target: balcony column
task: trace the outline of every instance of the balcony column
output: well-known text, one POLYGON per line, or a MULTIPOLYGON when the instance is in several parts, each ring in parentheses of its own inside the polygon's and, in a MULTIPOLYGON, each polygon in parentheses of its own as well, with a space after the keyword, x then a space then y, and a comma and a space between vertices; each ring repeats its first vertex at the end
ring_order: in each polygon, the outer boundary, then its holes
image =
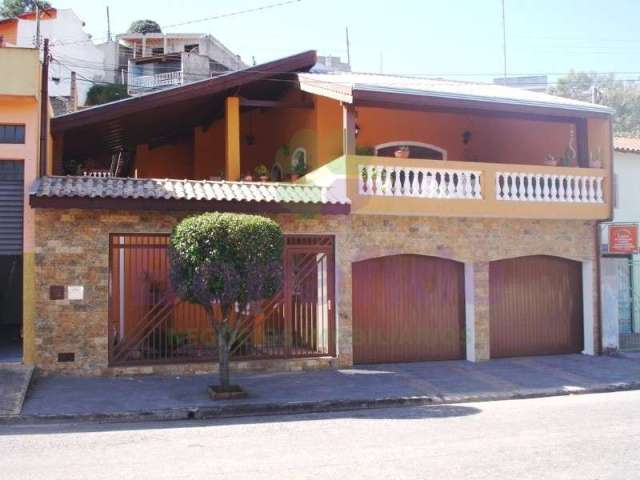
POLYGON ((580 167, 589 167, 588 135, 587 132, 587 119, 581 118, 577 120, 575 125, 576 131, 577 162, 580 167))
POLYGON ((354 155, 356 152, 356 144, 355 127, 356 123, 355 112, 355 107, 351 104, 343 103, 342 107, 343 115, 343 155, 354 155))
POLYGON ((240 152, 240 101, 239 97, 227 97, 225 101, 225 174, 226 180, 235 181, 239 179, 241 175, 240 152))
POLYGON ((142 52, 141 56, 144 57, 146 56, 146 38, 143 34, 142 43, 142 52))

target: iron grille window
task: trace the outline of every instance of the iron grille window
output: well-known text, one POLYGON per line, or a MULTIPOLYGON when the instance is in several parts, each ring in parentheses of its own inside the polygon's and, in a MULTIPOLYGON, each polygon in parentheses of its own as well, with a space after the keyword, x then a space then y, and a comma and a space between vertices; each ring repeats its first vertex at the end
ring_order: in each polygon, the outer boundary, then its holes
POLYGON ((5 144, 25 144, 25 125, 4 124, 0 124, 0 143, 5 144))

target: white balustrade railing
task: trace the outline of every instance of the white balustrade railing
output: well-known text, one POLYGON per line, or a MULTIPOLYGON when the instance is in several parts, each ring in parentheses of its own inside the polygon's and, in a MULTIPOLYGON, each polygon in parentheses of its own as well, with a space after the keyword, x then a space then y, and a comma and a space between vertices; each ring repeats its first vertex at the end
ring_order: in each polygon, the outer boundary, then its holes
POLYGON ((590 203, 604 203, 603 184, 604 177, 560 174, 549 174, 514 172, 496 172, 496 200, 534 202, 590 203))
POLYGON ((447 169, 442 168, 400 167, 377 165, 358 165, 359 176, 358 183, 358 190, 361 195, 403 197, 413 197, 451 199, 482 199, 482 180, 480 171, 447 169))
POLYGON ((129 94, 133 94, 171 86, 181 85, 183 82, 183 73, 181 70, 151 75, 137 76, 130 72, 128 75, 128 90, 129 94))

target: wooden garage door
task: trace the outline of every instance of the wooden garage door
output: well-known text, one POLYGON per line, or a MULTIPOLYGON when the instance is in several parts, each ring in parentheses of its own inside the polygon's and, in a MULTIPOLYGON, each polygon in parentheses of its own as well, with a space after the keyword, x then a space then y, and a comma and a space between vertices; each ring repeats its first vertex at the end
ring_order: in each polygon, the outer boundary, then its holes
POLYGON ((583 343, 582 312, 582 284, 581 263, 569 260, 547 256, 530 256, 492 262, 490 266, 490 329, 491 357, 502 357, 570 353, 581 352, 583 343))
POLYGON ((372 259, 354 263, 352 268, 353 294, 353 339, 354 363, 374 363, 456 359, 464 359, 464 266, 460 263, 439 258, 416 255, 397 255, 372 259))

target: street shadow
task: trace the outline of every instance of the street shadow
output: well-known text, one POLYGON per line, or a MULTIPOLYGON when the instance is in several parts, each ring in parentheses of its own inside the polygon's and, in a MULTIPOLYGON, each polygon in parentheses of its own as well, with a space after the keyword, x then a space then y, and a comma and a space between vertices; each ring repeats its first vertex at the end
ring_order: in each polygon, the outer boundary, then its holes
POLYGON ((0 425, 0 437, 11 435, 30 435, 107 432, 141 430, 154 430, 201 427, 216 427, 236 425, 254 425, 276 423, 329 420, 338 419, 389 420, 406 421, 430 419, 434 420, 455 417, 461 417, 479 414, 482 410, 476 407, 457 405, 428 405, 422 406, 377 408, 282 415, 270 415, 239 417, 185 420, 169 420, 157 421, 153 420, 132 422, 118 421, 101 422, 93 421, 56 421, 46 422, 42 421, 35 424, 21 423, 0 425))

